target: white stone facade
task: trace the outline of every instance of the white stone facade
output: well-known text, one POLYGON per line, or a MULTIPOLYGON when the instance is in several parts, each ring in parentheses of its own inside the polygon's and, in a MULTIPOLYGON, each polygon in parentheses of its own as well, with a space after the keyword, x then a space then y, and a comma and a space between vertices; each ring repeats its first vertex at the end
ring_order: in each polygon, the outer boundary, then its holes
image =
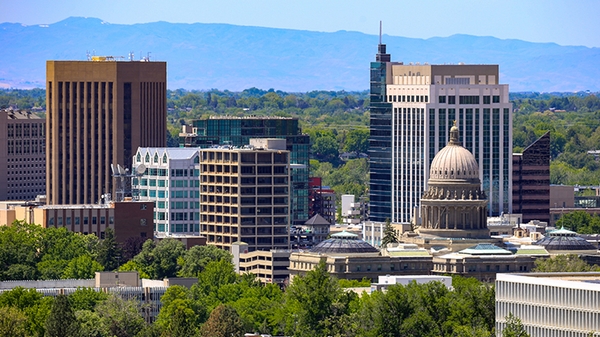
POLYGON ((520 319, 528 333, 532 336, 557 337, 577 337, 600 336, 600 282, 600 273, 538 273, 534 274, 498 274, 496 281, 496 335, 501 336, 506 324, 505 318, 511 313, 520 319))

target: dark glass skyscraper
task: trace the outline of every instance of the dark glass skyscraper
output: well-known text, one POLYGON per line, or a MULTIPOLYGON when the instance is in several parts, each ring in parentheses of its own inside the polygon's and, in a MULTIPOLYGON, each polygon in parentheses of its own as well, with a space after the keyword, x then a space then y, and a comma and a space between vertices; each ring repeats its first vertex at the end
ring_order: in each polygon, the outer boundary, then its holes
POLYGON ((292 169, 291 178, 291 208, 292 224, 303 224, 308 218, 308 194, 310 139, 307 134, 302 134, 297 118, 256 116, 242 117, 224 116, 226 117, 214 116, 208 119, 195 120, 189 133, 180 133, 180 147, 195 147, 208 148, 214 145, 222 145, 241 146, 248 145, 250 138, 285 138, 288 152, 290 150, 290 164, 292 169))
POLYGON ((371 62, 370 69, 370 134, 369 143, 370 171, 370 183, 369 187, 370 203, 370 220, 375 221, 384 221, 391 217, 392 210, 391 205, 392 177, 391 173, 392 165, 391 157, 392 125, 392 104, 386 101, 386 85, 387 65, 390 61, 390 55, 386 53, 386 45, 380 43, 378 47, 378 53, 376 56, 376 62, 371 62))

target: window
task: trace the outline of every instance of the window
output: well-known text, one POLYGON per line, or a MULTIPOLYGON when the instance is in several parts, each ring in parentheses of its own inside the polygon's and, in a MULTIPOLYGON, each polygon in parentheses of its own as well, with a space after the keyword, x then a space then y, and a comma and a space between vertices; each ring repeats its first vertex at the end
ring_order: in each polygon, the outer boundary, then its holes
POLYGON ((143 203, 144 204, 140 204, 140 210, 146 210, 147 208, 147 204, 143 203))
POLYGON ((448 104, 456 104, 455 99, 456 101, 456 96, 448 96, 448 104))
POLYGON ((147 223, 146 219, 140 219, 140 225, 142 226, 146 226, 147 224, 147 223))
POLYGON ((494 103, 500 103, 500 96, 494 95, 492 101, 494 103))
POLYGON ((97 217, 93 216, 95 217, 92 217, 92 224, 97 224, 97 217))
POLYGON ((490 96, 483 96, 483 104, 490 104, 491 101, 490 96))

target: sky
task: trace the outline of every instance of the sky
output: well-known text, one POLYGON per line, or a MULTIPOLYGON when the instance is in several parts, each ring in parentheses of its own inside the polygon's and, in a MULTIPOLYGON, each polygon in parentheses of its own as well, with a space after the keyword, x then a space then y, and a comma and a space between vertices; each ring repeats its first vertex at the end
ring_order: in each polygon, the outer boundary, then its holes
POLYGON ((600 0, 436 0, 295 0, 95 0, 0 0, 0 22, 10 22, 28 25, 55 23, 71 16, 94 17, 115 24, 128 24, 164 21, 175 23, 224 23, 237 25, 333 32, 343 30, 379 34, 379 20, 383 21, 383 33, 389 35, 416 38, 446 37, 455 34, 466 34, 480 36, 492 36, 503 39, 517 39, 532 42, 552 42, 562 45, 600 47, 600 37, 598 33, 600 10, 600 0))

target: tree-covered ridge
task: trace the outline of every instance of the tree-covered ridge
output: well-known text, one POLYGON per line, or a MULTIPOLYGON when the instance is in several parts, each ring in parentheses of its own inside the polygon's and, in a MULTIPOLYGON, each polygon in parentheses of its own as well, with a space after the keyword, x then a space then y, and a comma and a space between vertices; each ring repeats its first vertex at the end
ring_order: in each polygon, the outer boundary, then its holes
MULTIPOLYGON (((226 90, 192 91, 181 89, 167 91, 168 121, 167 142, 169 146, 178 146, 178 137, 182 124, 190 124, 192 120, 217 115, 245 116, 249 115, 270 116, 289 116, 299 118, 302 130, 311 136, 311 153, 315 168, 324 163, 331 163, 331 169, 324 165, 319 174, 324 180, 324 185, 332 186, 338 194, 350 193, 360 195, 365 192, 369 183, 352 184, 353 179, 346 177, 342 183, 331 177, 335 170, 347 164, 339 155, 348 152, 350 157, 360 157, 368 151, 369 123, 369 105, 368 92, 324 91, 315 91, 303 93, 290 93, 272 89, 266 90, 251 88, 240 92, 234 92, 226 90)), ((592 150, 600 150, 600 99, 597 93, 582 92, 572 93, 531 93, 511 93, 510 98, 515 109, 513 121, 513 138, 514 152, 520 152, 546 132, 550 130, 551 148, 551 183, 556 184, 600 185, 600 162, 586 152, 592 150)), ((27 109, 36 106, 45 106, 45 93, 44 89, 22 90, 0 90, 0 108, 12 105, 27 109)))

